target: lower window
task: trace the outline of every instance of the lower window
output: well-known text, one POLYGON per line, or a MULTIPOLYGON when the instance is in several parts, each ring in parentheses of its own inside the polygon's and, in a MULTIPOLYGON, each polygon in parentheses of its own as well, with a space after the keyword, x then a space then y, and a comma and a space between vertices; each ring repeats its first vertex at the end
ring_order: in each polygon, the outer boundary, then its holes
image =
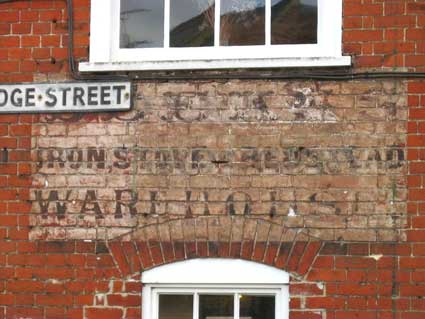
POLYGON ((197 259, 178 262, 157 267, 142 273, 143 293, 143 302, 142 307, 143 319, 289 319, 289 274, 279 269, 254 262, 235 259, 213 259, 197 259))
POLYGON ((218 287, 212 288, 199 288, 171 289, 163 288, 153 289, 153 299, 154 303, 153 308, 154 316, 151 318, 160 319, 265 319, 270 319, 281 318, 280 307, 281 290, 275 289, 225 289, 218 287))

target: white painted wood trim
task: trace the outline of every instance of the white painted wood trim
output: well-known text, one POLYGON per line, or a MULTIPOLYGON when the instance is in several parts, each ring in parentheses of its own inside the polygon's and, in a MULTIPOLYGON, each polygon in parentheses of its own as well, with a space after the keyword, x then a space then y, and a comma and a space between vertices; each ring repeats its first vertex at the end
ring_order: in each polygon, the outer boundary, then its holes
POLYGON ((273 285, 289 283, 289 273, 270 266, 248 261, 236 259, 196 259, 172 263, 154 268, 142 273, 142 282, 146 284, 248 284, 252 285, 257 284, 271 284, 273 285))
POLYGON ((142 318, 150 318, 150 316, 153 310, 154 302, 153 298, 152 297, 152 290, 149 286, 145 286, 142 290, 142 304, 143 302, 142 309, 142 318))
POLYGON ((193 319, 199 319, 199 293, 195 292, 193 298, 194 298, 193 300, 194 304, 193 309, 193 319))
MULTIPOLYGON (((280 309, 280 314, 281 318, 289 318, 289 303, 290 299, 289 290, 289 286, 285 286, 281 288, 280 295, 280 301, 279 305, 280 309)), ((277 314, 276 317, 277 318, 278 318, 277 314)), ((276 307, 277 309, 277 304, 276 307)))
POLYGON ((121 1, 106 0, 105 3, 108 2, 112 1, 112 12, 114 12, 111 19, 111 23, 109 23, 113 26, 111 28, 112 30, 109 36, 109 41, 111 44, 111 49, 110 47, 111 55, 111 60, 115 62, 118 60, 117 54, 117 50, 114 48, 119 48, 120 46, 120 36, 121 18, 120 14, 116 14, 116 12, 120 13, 121 11, 121 1))
POLYGON ((287 58, 334 57, 331 54, 327 55, 325 49, 316 44, 302 44, 300 45, 287 45, 259 46, 229 46, 216 48, 212 47, 184 48, 170 48, 166 49, 162 48, 126 49, 121 49, 113 54, 115 60, 121 62, 130 62, 134 61, 145 62, 150 61, 154 62, 171 61, 175 61, 214 60, 239 59, 260 59, 287 58))
POLYGON ((112 8, 112 2, 109 0, 91 0, 91 8, 90 41, 90 62, 94 63, 101 62, 111 62, 111 54, 112 42, 110 36, 113 32, 112 24, 110 23, 114 16, 112 8))
POLYGON ((234 296, 234 319, 239 319, 240 315, 240 302, 239 304, 240 293, 235 293, 234 296))
POLYGON ((79 70, 82 72, 95 72, 118 71, 133 71, 158 70, 212 69, 241 68, 273 68, 296 67, 316 67, 339 66, 351 66, 351 56, 342 56, 340 57, 294 58, 268 59, 222 60, 186 61, 174 61, 152 62, 136 62, 96 63, 84 62, 79 64, 79 70))
POLYGON ((326 53, 330 56, 336 56, 341 54, 342 46, 342 1, 328 0, 319 0, 318 17, 318 43, 322 46, 320 47, 326 48, 326 53))
POLYGON ((265 44, 266 46, 270 46, 271 44, 271 35, 272 31, 271 24, 271 0, 265 0, 265 44))
POLYGON ((214 16, 215 14, 214 27, 214 46, 215 48, 219 48, 220 44, 220 33, 221 13, 221 0, 215 0, 214 5, 215 3, 215 8, 214 16))
POLYGON ((170 21, 171 17, 170 15, 171 5, 170 0, 165 0, 164 3, 164 48, 166 49, 170 47, 170 21))

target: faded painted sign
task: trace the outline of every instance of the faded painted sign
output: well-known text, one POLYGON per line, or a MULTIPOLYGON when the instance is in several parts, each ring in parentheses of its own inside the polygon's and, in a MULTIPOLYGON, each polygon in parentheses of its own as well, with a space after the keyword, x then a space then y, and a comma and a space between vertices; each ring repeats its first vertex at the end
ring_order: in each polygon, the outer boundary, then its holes
POLYGON ((108 111, 129 110, 131 106, 131 86, 130 82, 76 82, 72 83, 33 84, 11 85, 0 85, 0 113, 38 113, 61 112, 81 112, 108 111))
POLYGON ((323 240, 343 240, 396 241, 403 237, 402 231, 407 219, 406 185, 407 159, 406 141, 407 101, 400 93, 405 89, 395 89, 392 82, 325 83, 244 81, 206 82, 148 82, 135 82, 134 107, 130 112, 110 113, 87 116, 79 113, 43 115, 32 127, 32 187, 31 191, 30 238, 36 240, 102 240, 114 238, 156 225, 167 226, 175 223, 191 221, 194 225, 183 236, 196 232, 199 237, 208 238, 211 229, 223 230, 229 222, 242 233, 257 234, 257 229, 250 221, 269 221, 323 240), (207 220, 221 220, 214 226, 207 220))

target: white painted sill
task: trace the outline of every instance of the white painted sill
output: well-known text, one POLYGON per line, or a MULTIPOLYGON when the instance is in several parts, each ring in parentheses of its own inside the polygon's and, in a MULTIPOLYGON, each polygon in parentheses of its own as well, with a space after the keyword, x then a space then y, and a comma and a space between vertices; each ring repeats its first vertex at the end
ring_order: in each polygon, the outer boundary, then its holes
POLYGON ((169 61, 146 61, 124 62, 83 62, 79 64, 79 72, 96 72, 119 71, 136 71, 159 70, 182 70, 211 69, 250 68, 272 68, 307 67, 326 67, 347 66, 351 65, 351 56, 341 56, 337 57, 313 57, 258 59, 237 59, 215 60, 169 61))

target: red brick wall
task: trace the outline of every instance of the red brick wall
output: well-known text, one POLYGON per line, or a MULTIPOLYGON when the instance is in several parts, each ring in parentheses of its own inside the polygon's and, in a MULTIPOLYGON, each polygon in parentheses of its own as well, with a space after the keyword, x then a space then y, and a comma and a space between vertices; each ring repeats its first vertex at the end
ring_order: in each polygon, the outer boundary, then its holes
MULTIPOLYGON (((425 80, 388 79, 382 82, 369 80, 339 83, 306 82, 288 83, 289 89, 319 87, 315 96, 319 101, 330 87, 335 99, 340 98, 342 87, 351 88, 346 94, 354 97, 353 105, 360 110, 365 97, 373 98, 375 93, 364 91, 367 87, 380 87, 382 97, 390 85, 402 89, 393 94, 406 99, 407 103, 398 105, 396 109, 408 111, 408 121, 396 137, 405 138, 407 143, 398 145, 406 150, 408 168, 398 180, 398 191, 407 189, 406 198, 399 201, 406 206, 398 212, 403 221, 397 230, 399 238, 365 240, 359 236, 352 238, 317 238, 309 233, 309 227, 293 237, 293 241, 276 240, 264 230, 276 229, 276 234, 289 233, 297 228, 286 223, 256 220, 253 226, 237 240, 217 240, 226 227, 200 236, 166 236, 154 225, 132 233, 130 237, 91 241, 75 240, 49 241, 28 239, 33 227, 32 221, 34 201, 31 192, 37 185, 35 148, 38 136, 63 137, 61 130, 69 131, 70 123, 56 119, 46 125, 46 116, 18 115, 0 115, 0 318, 86 318, 140 318, 141 295, 140 270, 180 259, 209 256, 238 257, 259 261, 285 269, 294 275, 291 284, 291 319, 421 319, 425 317, 425 231, 424 153, 425 139, 425 80)), ((344 0, 344 53, 353 55, 354 71, 398 70, 425 71, 425 1, 344 0)), ((55 81, 70 79, 67 69, 67 50, 66 13, 64 1, 39 0, 0 4, 0 83, 55 81)), ((84 59, 88 53, 89 0, 74 0, 76 24, 75 55, 84 59)), ((250 85, 260 92, 262 86, 280 86, 280 82, 259 81, 207 83, 228 86, 228 92, 243 92, 250 85)), ((73 120, 79 123, 102 123, 107 129, 112 123, 102 120, 102 115, 86 115, 73 120)), ((168 84, 153 82, 140 84, 144 91, 153 86, 157 92, 168 84)), ((361 122, 373 123, 368 110, 356 112, 361 122)), ((200 132, 211 131, 215 123, 202 123, 193 127, 200 132)), ((259 138, 261 130, 256 128, 251 135, 258 139, 261 148, 268 137, 259 138)), ((179 226, 183 235, 185 227, 192 227, 189 219, 179 226)), ((297 141, 311 138, 309 134, 301 133, 297 141)), ((221 217, 220 225, 227 225, 228 217, 221 217)), ((219 106, 221 101, 217 95, 211 98, 219 106)), ((315 123, 321 127, 329 129, 329 123, 315 123)), ((386 109, 384 103, 376 106, 377 111, 386 109)), ((346 228, 345 235, 357 229, 346 228)), ((208 222, 216 223, 215 217, 209 217, 208 222)), ((284 98, 271 94, 278 102, 284 98)), ((236 128, 244 123, 229 123, 236 128)), ((374 207, 381 207, 378 198, 374 207)), ((324 139, 328 142, 333 139, 329 136, 324 139)), ((200 83, 189 84, 198 88, 200 83)), ((291 121, 281 126, 295 124, 291 121)), ((77 138, 84 140, 84 133, 77 138)))
POLYGON ((380 69, 385 68, 391 71, 395 68, 424 71, 425 59, 424 36, 423 29, 425 25, 423 1, 399 0, 372 0, 368 1, 344 0, 344 32, 343 36, 344 52, 355 56, 354 64, 356 68, 380 69))

